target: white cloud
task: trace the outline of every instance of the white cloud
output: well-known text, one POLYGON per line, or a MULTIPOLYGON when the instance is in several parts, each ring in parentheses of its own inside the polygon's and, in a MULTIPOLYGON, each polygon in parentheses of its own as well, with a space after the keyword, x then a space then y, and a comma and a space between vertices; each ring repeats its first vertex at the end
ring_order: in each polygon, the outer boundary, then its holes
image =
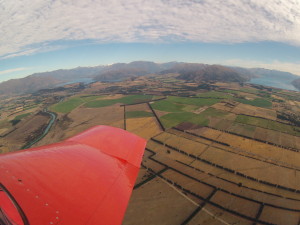
POLYGON ((16 68, 12 69, 4 70, 0 71, 0 75, 12 73, 22 71, 30 69, 28 68, 16 68))
POLYGON ((105 43, 110 42, 151 42, 180 41, 221 42, 234 43, 260 41, 274 41, 287 43, 300 46, 300 0, 294 0, 197 0, 109 0, 55 0, 10 0, 0 0, 0 28, 1 32, 0 41, 0 56, 8 57, 48 50, 48 43, 61 40, 78 40, 91 39, 105 43), (40 47, 32 47, 40 43, 40 47))

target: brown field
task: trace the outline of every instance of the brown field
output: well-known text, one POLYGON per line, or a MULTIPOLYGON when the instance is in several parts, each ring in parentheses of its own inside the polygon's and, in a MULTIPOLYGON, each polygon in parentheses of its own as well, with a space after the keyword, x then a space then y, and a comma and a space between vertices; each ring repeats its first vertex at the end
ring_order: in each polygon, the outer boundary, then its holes
MULTIPOLYGON (((289 98, 298 97, 296 92, 269 91, 249 84, 242 86, 236 83, 212 83, 212 88, 216 91, 227 91, 221 88, 229 88, 232 92, 225 95, 242 96, 249 100, 261 97, 254 95, 262 90, 283 101, 273 103, 270 110, 240 103, 229 98, 209 107, 224 111, 225 115, 212 111, 211 115, 204 115, 209 121, 209 128, 186 122, 165 131, 161 130, 155 118, 139 112, 152 112, 147 104, 126 105, 126 112, 137 112, 129 114, 124 122, 124 108, 117 104, 105 107, 87 108, 81 105, 67 114, 59 113, 56 121, 47 136, 35 146, 39 146, 63 140, 96 125, 108 125, 127 130, 148 140, 142 163, 124 219, 123 224, 177 225, 184 224, 201 225, 268 224, 298 224, 300 220, 300 194, 284 187, 300 190, 300 153, 291 148, 300 148, 300 138, 289 134, 235 122, 238 114, 243 114, 276 120, 276 112, 288 112, 298 116, 300 103, 289 98), (253 93, 237 92, 242 88, 253 93), (264 143, 250 138, 269 142, 264 143), (148 117, 133 118, 144 115, 148 117)), ((163 75, 150 75, 111 84, 98 82, 83 90, 71 88, 62 92, 45 92, 44 96, 30 95, 22 96, 23 99, 14 98, 1 100, 4 104, 1 109, 0 135, 6 133, 13 128, 18 128, 6 137, 0 138, 0 152, 6 152, 23 145, 29 134, 39 133, 38 127, 50 120, 33 115, 26 117, 19 123, 14 125, 8 121, 25 112, 19 112, 5 119, 5 115, 19 111, 24 104, 38 102, 40 108, 31 109, 33 113, 41 108, 46 108, 63 99, 88 95, 96 95, 104 99, 118 99, 130 94, 135 95, 143 94, 167 97, 168 93, 184 96, 195 96, 207 90, 193 88, 199 86, 199 83, 176 81, 175 74, 163 75)), ((199 113, 206 107, 186 105, 182 110, 199 113)), ((159 117, 169 113, 155 110, 159 117)), ((269 125, 274 129, 281 129, 281 126, 269 125)), ((91 97, 83 101, 95 99, 91 97)), ((66 88, 74 86, 69 84, 66 88)), ((200 114, 196 117, 202 119, 200 114)))
POLYGON ((262 128, 258 127, 255 128, 254 138, 261 140, 266 141, 267 137, 267 129, 262 128))
MULTIPOLYGON (((235 150, 225 146, 224 150, 214 149, 216 148, 211 148, 207 150, 200 157, 212 162, 234 170, 237 170, 248 176, 256 178, 260 180, 265 180, 271 183, 275 182, 281 185, 297 189, 299 188, 298 178, 299 174, 293 170, 286 168, 280 167, 261 161, 246 157, 248 152, 242 152, 246 156, 240 155, 239 151, 235 152, 238 154, 233 154, 235 150), (228 149, 233 152, 233 153, 225 151, 228 149), (228 160, 224 160, 225 157, 228 160), (215 160, 219 159, 219 161, 215 160)), ((171 149, 170 148, 170 153, 167 153, 167 147, 166 150, 158 152, 160 154, 164 154, 161 156, 177 160, 190 165, 206 172, 214 174, 221 174, 222 178, 226 174, 226 178, 233 181, 237 183, 244 179, 244 178, 231 173, 228 173, 223 170, 199 161, 194 161, 196 160, 189 161, 187 157, 171 149)), ((267 187, 264 185, 257 182, 253 182, 246 179, 245 184, 251 183, 252 187, 256 187, 263 188, 260 190, 268 190, 274 193, 279 191, 271 187, 267 187)), ((160 140, 165 140, 165 142, 172 140, 170 134, 165 134, 163 133, 158 136, 165 137, 160 140)), ((165 147, 162 145, 153 143, 152 145, 157 145, 160 150, 165 147)), ((292 193, 287 193, 283 190, 278 190, 288 196, 292 193)), ((291 160, 285 157, 280 159, 284 159, 282 160, 291 162, 291 160)), ((294 152, 290 151, 292 157, 294 152)), ((249 153, 249 157, 254 155, 249 153)), ((279 164, 285 165, 284 162, 279 164)), ((169 131, 177 131, 173 129, 169 131)), ((189 135, 182 132, 182 134, 189 135)), ((213 144, 216 145, 221 146, 223 145, 213 144)), ((293 166, 291 163, 288 165, 293 166)), ((278 154, 277 157, 281 157, 278 154)), ((159 156, 155 156, 156 159, 159 156)), ((160 160, 164 160, 161 157, 160 160)), ((258 160, 260 158, 257 156, 258 160)), ((271 146, 275 148, 275 146, 271 146)))
POLYGON ((258 212, 260 205, 257 203, 251 201, 236 197, 226 193, 218 191, 212 198, 211 201, 226 208, 230 210, 237 211, 242 214, 252 218, 256 218, 255 217, 258 212))
POLYGON ((287 211, 282 210, 271 207, 265 206, 262 212, 261 217, 262 220, 270 223, 282 225, 289 225, 299 224, 300 216, 299 212, 295 212, 287 211))
POLYGON ((285 133, 280 133, 280 145, 287 147, 295 148, 300 150, 300 145, 298 147, 297 142, 299 142, 300 143, 300 137, 293 136, 285 133))
POLYGON ((58 122, 54 125, 46 136, 39 142, 34 146, 39 146, 43 145, 57 142, 73 136, 87 129, 97 125, 107 125, 122 128, 124 127, 124 114, 123 107, 121 107, 117 104, 112 106, 97 108, 91 108, 79 107, 75 109, 67 115, 59 115, 58 122))
POLYGON ((190 178, 187 177, 176 172, 171 170, 167 170, 167 171, 163 173, 163 177, 164 177, 177 183, 184 187, 184 188, 189 190, 197 194, 203 198, 206 198, 212 193, 214 189, 211 187, 207 185, 196 182, 190 178))
POLYGON ((212 106, 212 107, 218 110, 222 110, 225 111, 230 112, 234 109, 232 107, 228 107, 230 106, 226 103, 224 102, 220 102, 215 104, 212 106))
POLYGON ((233 121, 224 119, 222 120, 217 124, 214 126, 216 128, 222 130, 226 130, 230 128, 233 123, 233 121))
MULTIPOLYGON (((214 139, 216 140, 223 132, 217 130, 213 130, 213 129, 208 128, 200 135, 202 135, 209 138, 214 139)), ((194 131, 193 132, 194 134, 194 131)))
POLYGON ((41 134, 41 131, 43 127, 47 126, 48 123, 50 119, 48 116, 40 114, 36 114, 35 116, 30 116, 27 118, 18 123, 16 126, 17 129, 10 133, 5 137, 5 139, 0 138, 0 145, 4 145, 3 153, 4 152, 9 151, 13 151, 18 150, 25 145, 29 141, 34 139, 41 134))
POLYGON ((298 137, 297 137, 295 142, 296 148, 300 150, 300 138, 298 137))
POLYGON ((271 109, 260 108, 250 105, 248 105, 240 103, 231 111, 234 113, 239 114, 243 114, 253 116, 262 117, 268 119, 275 120, 277 119, 276 115, 276 111, 271 109))
POLYGON ((196 209, 197 205, 188 200, 185 196, 181 194, 169 184, 159 178, 155 178, 144 185, 138 188, 134 191, 132 195, 123 221, 123 225, 129 224, 128 225, 155 224, 169 225, 174 224, 180 224, 180 221, 184 221, 186 217, 187 217, 196 209))
POLYGON ((241 92, 237 95, 245 97, 247 99, 252 100, 258 97, 257 96, 257 95, 250 93, 245 92, 241 92))
POLYGON ((126 106, 126 111, 142 111, 151 112, 151 111, 148 105, 146 104, 138 104, 136 105, 130 105, 126 106))
POLYGON ((138 176, 136 180, 136 184, 137 184, 144 181, 152 175, 151 171, 150 173, 146 168, 140 168, 140 170, 138 176))
POLYGON ((213 127, 217 127, 217 125, 221 123, 223 121, 222 118, 212 117, 210 117, 209 120, 209 126, 213 127))
POLYGON ((246 128, 250 127, 251 129, 251 126, 248 126, 241 124, 234 123, 236 124, 232 124, 232 126, 228 128, 228 131, 238 134, 239 134, 249 137, 254 137, 254 133, 255 129, 251 130, 246 128))
POLYGON ((267 136, 266 141, 272 143, 279 145, 281 144, 280 138, 281 134, 282 133, 272 130, 266 130, 267 134, 267 136))
POLYGON ((200 155, 207 147, 207 145, 205 144, 193 141, 192 141, 188 139, 171 134, 165 132, 155 137, 155 139, 163 142, 171 146, 182 150, 188 153, 188 154, 192 154, 196 156, 200 155))
POLYGON ((254 223, 230 213, 224 211, 219 209, 220 208, 215 207, 210 204, 206 204, 198 214, 190 221, 189 225, 197 225, 201 224, 206 225, 230 225, 234 224, 247 225, 251 225, 254 223))
POLYGON ((267 181, 271 183, 278 184, 296 189, 300 189, 300 180, 299 173, 291 169, 279 167, 262 161, 256 160, 239 155, 235 154, 211 147, 201 155, 201 158, 205 159, 218 165, 220 165, 233 170, 255 178, 261 180, 267 181))
POLYGON ((146 118, 136 118, 126 119, 126 129, 130 132, 137 134, 139 136, 144 138, 148 140, 149 139, 153 136, 154 136, 162 132, 157 122, 155 117, 148 117, 146 118))
POLYGON ((275 160, 284 162, 288 164, 296 166, 300 166, 300 155, 296 152, 291 151, 274 146, 252 140, 234 135, 226 133, 224 133, 219 137, 218 141, 222 142, 227 143, 234 149, 234 148, 238 148, 247 152, 267 158, 269 158, 275 160))

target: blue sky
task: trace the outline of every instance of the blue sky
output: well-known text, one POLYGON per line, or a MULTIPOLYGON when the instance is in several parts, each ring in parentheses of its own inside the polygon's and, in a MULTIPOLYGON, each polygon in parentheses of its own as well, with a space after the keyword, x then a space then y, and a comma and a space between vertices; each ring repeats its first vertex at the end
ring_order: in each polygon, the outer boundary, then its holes
POLYGON ((227 1, 219 0, 154 0, 150 1, 142 0, 116 0, 112 1, 92 0, 72 0, 68 1, 58 0, 32 0, 30 5, 21 0, 4 1, 0 0, 0 28, 1 32, 0 41, 0 81, 22 77, 33 73, 80 66, 92 66, 139 60, 145 60, 159 62, 178 61, 228 65, 246 67, 261 67, 286 71, 300 75, 300 2, 295 0, 267 0, 268 4, 259 0, 250 0, 246 2, 241 0, 231 0, 227 1))

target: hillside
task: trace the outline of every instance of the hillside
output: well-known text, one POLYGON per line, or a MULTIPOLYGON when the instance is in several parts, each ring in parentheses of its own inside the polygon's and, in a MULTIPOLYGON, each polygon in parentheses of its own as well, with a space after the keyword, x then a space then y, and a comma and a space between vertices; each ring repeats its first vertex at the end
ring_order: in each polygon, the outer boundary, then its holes
POLYGON ((0 83, 0 94, 6 95, 15 94, 31 93, 41 89, 47 88, 51 88, 63 82, 62 81, 62 80, 49 76, 36 76, 32 75, 27 77, 19 79, 14 79, 0 83))
POLYGON ((292 85, 295 87, 300 90, 300 78, 297 79, 293 81, 292 80, 292 85))
POLYGON ((184 64, 182 65, 176 67, 178 68, 173 69, 173 72, 176 72, 180 74, 178 77, 180 79, 196 82, 221 81, 222 82, 244 82, 250 79, 249 78, 248 76, 236 71, 233 69, 226 67, 218 65, 193 64, 184 64))
POLYGON ((133 76, 141 76, 153 73, 158 73, 164 70, 170 69, 171 68, 178 63, 174 62, 166 63, 161 64, 152 62, 140 61, 136 61, 127 64, 123 63, 120 63, 114 64, 104 69, 97 75, 94 78, 95 81, 120 81, 133 76))
MULTIPOLYGON (((122 81, 128 78, 143 76, 149 74, 159 74, 163 75, 170 74, 178 74, 179 79, 191 82, 245 82, 250 80, 253 78, 261 78, 266 79, 266 82, 275 81, 281 83, 290 83, 299 77, 290 73, 259 68, 248 69, 237 67, 229 67, 218 65, 212 65, 196 63, 182 63, 176 62, 162 63, 158 63, 143 61, 136 61, 129 63, 118 63, 110 65, 90 67, 79 67, 72 69, 64 69, 41 73, 36 73, 21 79, 15 79, 0 83, 0 94, 5 95, 30 93, 47 88, 53 88, 68 83, 77 82, 81 79, 89 78, 89 80, 108 82, 122 81)), ((292 85, 297 85, 297 80, 292 85)))

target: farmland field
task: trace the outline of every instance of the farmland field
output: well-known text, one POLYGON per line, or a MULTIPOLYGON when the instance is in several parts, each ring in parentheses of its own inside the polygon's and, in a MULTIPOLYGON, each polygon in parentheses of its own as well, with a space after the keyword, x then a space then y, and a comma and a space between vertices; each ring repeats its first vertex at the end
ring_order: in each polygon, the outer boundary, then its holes
MULTIPOLYGON (((130 77, 123 81, 109 82, 96 82, 85 85, 74 84, 55 89, 48 89, 27 95, 0 99, 0 154, 19 149, 26 143, 40 134, 49 122, 49 116, 43 109, 53 110, 57 117, 47 135, 32 147, 59 142, 97 125, 111 126, 130 132, 147 140, 139 172, 125 216, 123 224, 146 224, 168 225, 191 224, 195 225, 254 224, 273 224, 298 225, 300 218, 300 129, 299 124, 300 112, 299 93, 279 90, 247 83, 213 82, 186 80, 180 80, 177 73, 170 74, 150 74, 139 77, 130 77), (24 110, 34 106, 39 106, 31 110, 24 110)), ((120 166, 125 165, 127 159, 121 159, 120 166)))
POLYGON ((273 104, 269 101, 261 98, 257 98, 253 100, 249 100, 237 98, 235 98, 235 100, 241 103, 246 104, 247 104, 258 107, 270 108, 272 105, 273 104))
POLYGON ((50 110, 55 112, 64 113, 68 113, 70 112, 79 106, 84 103, 84 102, 85 101, 80 98, 72 98, 62 102, 58 103, 50 107, 50 110))
POLYGON ((274 121, 261 118, 257 118, 243 115, 238 115, 235 121, 236 122, 240 123, 245 124, 256 126, 264 128, 278 131, 288 133, 288 134, 300 136, 300 132, 299 131, 294 129, 294 127, 286 124, 284 124, 274 121))
POLYGON ((156 120, 152 115, 151 117, 143 118, 139 118, 135 117, 130 119, 126 119, 126 130, 127 130, 140 136, 146 139, 150 139, 153 136, 161 132, 159 125, 158 125, 156 120))
POLYGON ((147 117, 151 117, 154 115, 150 112, 142 111, 128 111, 130 112, 126 112, 126 118, 136 118, 147 117))
POLYGON ((109 106, 119 103, 122 104, 132 104, 140 102, 149 101, 153 98, 152 97, 151 95, 130 95, 121 98, 115 99, 108 99, 91 101, 85 104, 84 106, 90 108, 95 108, 109 106))
POLYGON ((185 106, 177 104, 176 104, 168 100, 160 100, 162 101, 158 101, 150 105, 154 108, 152 109, 154 109, 162 111, 171 112, 183 112, 183 107, 185 106))
POLYGON ((165 127, 168 128, 173 127, 183 122, 191 122, 195 124, 202 125, 208 125, 209 121, 208 119, 207 119, 203 116, 188 112, 184 112, 182 113, 172 113, 162 116, 160 119, 165 127))

